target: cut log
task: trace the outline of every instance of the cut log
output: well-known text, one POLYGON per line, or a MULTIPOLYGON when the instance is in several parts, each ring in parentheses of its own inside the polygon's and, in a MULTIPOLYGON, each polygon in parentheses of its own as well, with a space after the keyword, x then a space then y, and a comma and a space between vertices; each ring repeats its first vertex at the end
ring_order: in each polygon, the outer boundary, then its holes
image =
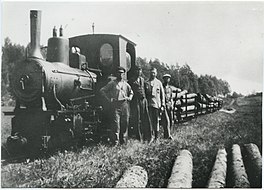
POLYGON ((245 163, 247 171, 248 176, 249 176, 251 187, 258 188, 262 187, 261 186, 262 174, 262 157, 258 148, 257 145, 250 143, 251 144, 246 144, 244 145, 245 149, 245 163))
POLYGON ((250 186, 250 184, 248 180, 248 177, 245 170, 244 164, 242 158, 240 147, 239 145, 235 144, 234 144, 232 148, 232 171, 233 183, 233 187, 238 188, 249 188, 250 186))
POLYGON ((116 187, 117 188, 145 188, 147 184, 148 178, 148 177, 147 173, 145 169, 139 166, 134 166, 125 171, 121 179, 117 182, 116 187))
POLYGON ((207 105, 205 104, 199 103, 200 108, 206 108, 207 105))
POLYGON ((179 98, 186 94, 187 93, 189 92, 186 90, 184 90, 178 93, 177 94, 177 98, 179 98))
POLYGON ((213 97, 209 96, 211 95, 206 94, 202 95, 205 97, 207 101, 212 102, 214 101, 213 97))
POLYGON ((186 107, 186 106, 181 107, 182 111, 186 111, 195 110, 195 106, 194 105, 190 105, 186 107), (187 109, 186 110, 186 108, 187 108, 187 109))
POLYGON ((208 182, 208 188, 224 188, 225 186, 226 177, 227 167, 227 154, 225 149, 219 149, 216 158, 215 163, 212 170, 210 178, 208 182))
POLYGON ((193 98, 197 97, 197 94, 195 93, 190 93, 185 95, 189 100, 189 98, 193 98))
POLYGON ((171 175, 168 181, 168 185, 166 186, 169 188, 191 188, 192 186, 192 170, 193 168, 192 157, 191 153, 187 150, 182 150, 176 160, 172 169, 171 175))
POLYGON ((182 99, 181 100, 181 105, 187 105, 185 104, 189 105, 192 105, 196 103, 197 103, 196 98, 184 99, 186 98, 182 99))
POLYGON ((188 110, 190 111, 185 111, 181 112, 182 117, 183 116, 187 116, 185 115, 189 116, 188 115, 191 116, 192 116, 196 114, 196 110, 188 110))
MULTIPOLYGON (((176 98, 176 95, 182 92, 183 91, 179 88, 177 88, 171 85, 172 91, 172 99, 176 98)), ((187 94, 187 91, 186 92, 187 94)), ((178 96, 177 95, 177 97, 178 97, 178 96)))

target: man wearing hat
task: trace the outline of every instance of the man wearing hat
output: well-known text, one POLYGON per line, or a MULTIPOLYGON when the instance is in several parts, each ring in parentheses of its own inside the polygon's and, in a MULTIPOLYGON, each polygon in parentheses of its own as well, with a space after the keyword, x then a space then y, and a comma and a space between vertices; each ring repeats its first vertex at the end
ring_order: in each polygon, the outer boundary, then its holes
MULTIPOLYGON (((164 74, 163 77, 163 81, 164 81, 163 85, 165 93, 165 97, 166 111, 168 115, 170 124, 170 129, 172 129, 172 126, 174 122, 173 115, 173 93, 175 93, 177 92, 177 88, 170 85, 169 82, 170 84, 171 75, 169 74, 164 74)), ((168 122, 166 117, 162 117, 162 123, 166 123, 168 122)))
POLYGON ((142 69, 140 66, 136 66, 135 69, 135 74, 134 76, 129 82, 134 93, 134 95, 130 105, 131 105, 131 119, 130 124, 133 128, 132 134, 133 132, 139 141, 145 140, 143 141, 150 141, 151 139, 151 123, 148 109, 148 105, 145 92, 145 81, 143 77, 141 76, 142 74, 142 69))
POLYGON ((112 139, 115 145, 119 143, 122 144, 126 142, 128 125, 129 121, 130 114, 129 111, 129 105, 128 101, 131 101, 133 97, 133 92, 130 85, 124 80, 124 78, 126 70, 122 67, 118 67, 116 75, 116 79, 115 79, 111 81, 105 86, 100 90, 100 92, 105 99, 110 103, 113 111, 112 124, 112 133, 113 131, 112 139))
MULTIPOLYGON (((160 80, 157 79, 157 69, 153 67, 150 71, 150 77, 146 84, 146 91, 149 108, 149 111, 153 129, 154 135, 154 140, 157 140, 159 131, 159 117, 160 111, 164 112, 165 111, 166 113, 165 107, 165 98, 164 89, 160 80)), ((168 139, 172 139, 170 133, 169 123, 166 124, 168 125, 162 125, 164 130, 164 138, 168 139)), ((164 115, 168 117, 167 114, 164 115)))

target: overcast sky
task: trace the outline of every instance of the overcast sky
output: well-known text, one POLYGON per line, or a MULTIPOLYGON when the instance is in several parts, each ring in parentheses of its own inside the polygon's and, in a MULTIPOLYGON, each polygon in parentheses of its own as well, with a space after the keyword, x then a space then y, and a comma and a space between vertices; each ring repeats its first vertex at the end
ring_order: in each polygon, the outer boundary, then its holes
POLYGON ((49 37, 51 37, 53 27, 62 25, 65 29, 64 34, 69 37, 83 34, 92 33, 92 23, 95 22, 95 33, 106 33, 121 34, 137 44, 137 55, 143 58, 152 59, 158 58, 161 61, 170 65, 177 62, 181 65, 187 63, 196 74, 206 74, 213 75, 229 82, 232 90, 240 93, 247 94, 256 91, 262 91, 263 85, 264 22, 264 3, 262 2, 188 2, 142 2, 137 1, 133 2, 42 2, 2 2, 2 44, 4 38, 8 36, 12 42, 23 45, 27 45, 30 39, 29 28, 29 16, 30 10, 35 9, 42 10, 41 44, 46 45, 49 37))

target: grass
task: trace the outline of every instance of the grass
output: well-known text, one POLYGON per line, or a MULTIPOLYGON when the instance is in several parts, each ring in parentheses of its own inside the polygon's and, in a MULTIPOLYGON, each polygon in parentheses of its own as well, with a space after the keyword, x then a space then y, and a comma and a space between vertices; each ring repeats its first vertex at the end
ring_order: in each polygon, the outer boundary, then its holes
POLYGON ((2 112, 9 111, 13 111, 14 109, 14 107, 1 107, 1 142, 2 144, 6 142, 7 137, 10 136, 11 132, 11 118, 14 116, 4 116, 4 113, 2 112))
POLYGON ((240 98, 232 105, 237 111, 233 114, 229 114, 217 111, 211 114, 203 115, 188 122, 175 125, 173 131, 174 141, 165 140, 161 138, 156 144, 148 144, 140 143, 135 140, 131 140, 125 145, 114 147, 101 144, 95 145, 78 150, 78 152, 74 151, 59 152, 46 159, 41 159, 30 162, 11 164, 2 167, 2 172, 1 179, 2 187, 69 187, 74 188, 87 187, 114 187, 126 169, 133 165, 139 165, 147 170, 149 179, 146 187, 166 187, 169 176, 174 162, 178 154, 181 149, 187 149, 192 153, 193 159, 193 187, 205 187, 211 171, 218 148, 225 147, 228 151, 234 142, 240 145, 251 142, 256 144, 262 152, 262 142, 261 133, 262 128, 261 119, 261 97, 253 97, 251 98, 240 98))

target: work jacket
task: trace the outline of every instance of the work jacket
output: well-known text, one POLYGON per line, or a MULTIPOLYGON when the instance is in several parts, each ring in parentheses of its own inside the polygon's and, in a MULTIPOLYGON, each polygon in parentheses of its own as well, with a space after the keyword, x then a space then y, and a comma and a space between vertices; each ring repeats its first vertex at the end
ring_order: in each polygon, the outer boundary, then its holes
POLYGON ((125 81, 123 80, 120 81, 114 80, 112 81, 111 81, 105 86, 100 90, 101 94, 105 95, 104 96, 109 98, 109 100, 120 101, 127 100, 125 99, 129 99, 131 100, 133 96, 133 92, 130 85, 125 81))
POLYGON ((146 83, 146 92, 147 96, 148 104, 150 107, 153 107, 158 109, 162 107, 160 106, 165 106, 165 96, 163 86, 161 82, 161 81, 156 78, 152 80, 148 80, 146 83))

